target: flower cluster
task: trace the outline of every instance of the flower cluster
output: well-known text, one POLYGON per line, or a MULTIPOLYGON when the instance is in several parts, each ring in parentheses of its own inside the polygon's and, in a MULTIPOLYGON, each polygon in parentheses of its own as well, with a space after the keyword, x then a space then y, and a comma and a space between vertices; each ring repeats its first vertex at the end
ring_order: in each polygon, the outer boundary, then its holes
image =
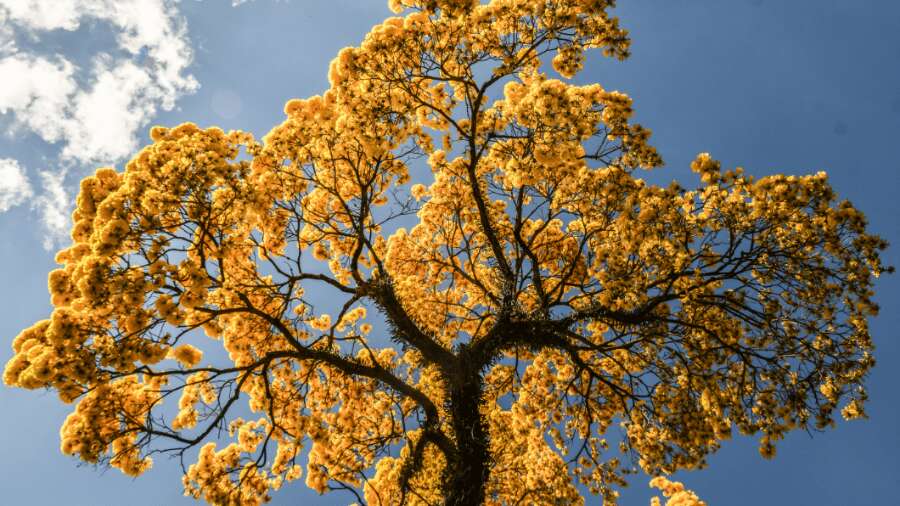
MULTIPOLYGON (((358 47, 344 48, 329 66, 330 88, 320 96, 288 101, 284 119, 258 143, 249 134, 187 124, 151 129, 151 142, 120 171, 103 167, 81 182, 70 246, 59 252, 47 282, 54 311, 16 337, 3 377, 7 386, 53 389, 74 408, 61 429, 62 452, 138 475, 149 468, 154 450, 201 447, 183 480, 186 493, 214 504, 260 504, 285 483, 301 479, 319 494, 348 487, 371 503, 582 504, 585 489, 613 505, 630 467, 621 453, 637 456, 635 464, 654 476, 700 467, 735 431, 759 436, 762 456, 771 457, 788 430, 829 427, 837 413, 848 419, 865 417, 865 377, 874 363, 868 319, 877 313, 872 290, 885 242, 867 231, 863 213, 837 198, 824 175, 751 177, 702 153, 690 166, 700 179, 697 189, 652 186, 638 177, 663 163, 625 93, 571 82, 593 49, 615 58, 627 57, 629 42, 605 0, 390 0, 396 16, 373 28, 358 47), (611 447, 604 434, 618 425, 625 435, 619 448, 611 447), (255 421, 235 416, 241 403, 255 421)), ((694 494, 660 476, 652 481, 672 506, 703 506, 694 494)))

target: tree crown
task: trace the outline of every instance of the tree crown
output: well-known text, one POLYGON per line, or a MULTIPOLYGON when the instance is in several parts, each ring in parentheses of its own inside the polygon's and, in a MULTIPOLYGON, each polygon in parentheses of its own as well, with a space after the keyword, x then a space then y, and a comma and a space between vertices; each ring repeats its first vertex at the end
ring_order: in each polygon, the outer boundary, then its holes
MULTIPOLYGON (((398 16, 374 27, 359 47, 343 49, 330 66, 330 87, 323 95, 286 103, 286 119, 259 142, 249 134, 187 124, 151 130, 152 141, 120 172, 104 167, 81 182, 70 246, 56 255, 61 267, 48 275, 54 312, 16 337, 3 380, 10 386, 56 389, 62 401, 77 404, 61 428, 61 451, 139 475, 151 466, 150 454, 201 448, 183 478, 186 492, 220 505, 266 502, 270 491, 304 475, 308 486, 320 492, 342 489, 371 504, 580 504, 579 482, 611 504, 634 464, 653 475, 698 467, 734 431, 761 435, 760 452, 768 458, 789 429, 829 427, 837 410, 847 419, 864 416, 864 378, 874 363, 867 319, 877 313, 872 290, 885 241, 867 232, 864 215, 834 194, 824 174, 754 178, 702 154, 690 166, 703 182, 695 190, 647 185, 637 173, 663 165, 646 129, 631 121, 631 98, 620 92, 571 84, 589 49, 620 59, 628 56, 629 39, 604 0, 390 0, 398 16), (223 429, 234 440, 220 449, 213 440, 223 429), (624 431, 617 450, 607 434, 618 426, 624 431)), ((661 477, 656 485, 685 502, 697 498, 661 477)))

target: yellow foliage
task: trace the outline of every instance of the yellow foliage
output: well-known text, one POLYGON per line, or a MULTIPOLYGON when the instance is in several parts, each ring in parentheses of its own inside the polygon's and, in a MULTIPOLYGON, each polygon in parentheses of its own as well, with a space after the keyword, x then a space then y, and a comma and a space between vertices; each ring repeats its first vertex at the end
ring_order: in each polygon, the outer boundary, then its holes
MULTIPOLYGON (((632 100, 623 93, 571 82, 591 49, 616 58, 628 57, 629 39, 604 0, 390 0, 396 16, 373 28, 359 46, 343 49, 329 67, 330 88, 323 95, 286 103, 284 121, 258 142, 247 133, 186 125, 152 128, 152 141, 120 171, 103 167, 81 183, 70 246, 60 252, 47 281, 54 312, 17 336, 3 382, 25 389, 51 388, 75 408, 61 429, 61 451, 138 476, 152 465, 146 454, 156 448, 201 447, 184 478, 185 493, 215 504, 259 504, 284 483, 301 479, 320 494, 336 487, 352 487, 371 504, 583 504, 579 483, 611 505, 634 463, 652 476, 700 467, 734 431, 761 436, 760 452, 769 458, 787 430, 831 425, 836 411, 846 418, 865 417, 863 379, 874 363, 867 319, 877 313, 871 289, 885 242, 866 231, 865 217, 849 203, 838 201, 824 174, 752 178, 701 153, 691 166, 702 182, 695 190, 647 185, 639 171, 663 165, 646 129, 632 121, 632 100), (619 425, 627 435, 621 448, 611 448, 604 436, 619 425), (232 407, 243 402, 258 420, 237 419, 232 407), (213 439, 226 426, 232 440, 220 447, 213 439), (171 418, 162 414, 177 398, 178 412, 171 418)), ((655 478, 670 506, 703 505, 679 484, 655 478)))

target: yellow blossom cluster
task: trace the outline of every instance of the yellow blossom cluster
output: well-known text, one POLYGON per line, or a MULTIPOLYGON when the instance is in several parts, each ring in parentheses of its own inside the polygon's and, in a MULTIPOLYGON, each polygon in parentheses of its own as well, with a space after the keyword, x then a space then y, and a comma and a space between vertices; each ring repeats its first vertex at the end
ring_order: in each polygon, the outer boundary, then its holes
POLYGON ((273 487, 273 481, 266 478, 266 472, 257 468, 255 464, 247 462, 241 465, 241 450, 239 445, 231 444, 217 452, 215 443, 208 443, 201 448, 197 463, 191 465, 184 477, 185 494, 198 499, 202 497, 208 503, 232 506, 257 505, 270 501, 268 490, 273 487), (238 472, 239 488, 233 486, 230 476, 234 472, 238 472))
MULTIPOLYGON (((735 431, 759 436, 762 456, 770 457, 788 430, 828 427, 838 411, 846 419, 865 417, 865 376, 874 364, 868 319, 877 313, 872 288, 885 242, 867 231, 863 213, 837 198, 825 175, 752 177, 701 153, 690 166, 700 180, 696 189, 648 185, 640 170, 662 166, 647 129, 633 122, 633 100, 621 92, 571 82, 593 49, 618 59, 628 56, 628 36, 611 14, 611 0, 391 0, 397 15, 374 27, 358 47, 343 48, 329 68, 330 88, 320 96, 288 101, 284 120, 257 143, 249 134, 187 124, 151 129, 151 142, 120 171, 103 167, 80 184, 70 246, 57 253, 58 268, 47 276, 53 313, 17 335, 3 381, 12 387, 53 389, 74 409, 61 428, 62 452, 138 475, 150 467, 150 451, 200 449, 183 480, 186 493, 214 504, 260 504, 285 483, 300 480, 319 493, 348 488, 371 504, 583 504, 579 485, 614 506, 626 475, 639 467, 654 476, 700 467, 735 431), (607 432, 620 428, 625 435, 618 448, 606 441, 607 432), (236 416, 240 405, 253 421, 236 416)), ((655 478, 671 506, 704 504, 677 483, 655 478)))
MULTIPOLYGON (((706 506, 706 503, 700 500, 695 493, 684 488, 683 484, 679 482, 673 482, 662 476, 651 479, 650 486, 661 490, 666 499, 665 506, 706 506)), ((662 504, 657 496, 651 499, 651 506, 659 506, 662 504)))
POLYGON ((174 348, 170 348, 169 355, 183 366, 186 368, 192 367, 199 363, 202 357, 202 352, 195 347, 189 344, 185 344, 174 348))
POLYGON ((110 465, 131 476, 138 476, 151 467, 153 459, 141 455, 141 449, 137 442, 139 424, 135 422, 151 406, 159 401, 159 388, 164 382, 157 378, 140 385, 136 378, 129 377, 103 385, 85 395, 78 404, 76 410, 67 417, 60 431, 62 453, 69 455, 77 454, 84 461, 95 463, 107 458, 110 465))

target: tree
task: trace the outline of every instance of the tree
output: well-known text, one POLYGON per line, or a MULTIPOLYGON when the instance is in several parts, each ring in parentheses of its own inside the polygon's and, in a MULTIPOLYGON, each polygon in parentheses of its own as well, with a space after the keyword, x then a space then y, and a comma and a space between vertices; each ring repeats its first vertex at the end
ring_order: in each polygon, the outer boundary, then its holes
MULTIPOLYGON (((691 166, 703 182, 696 190, 648 185, 636 175, 663 164, 644 128, 630 121, 631 100, 622 93, 571 83, 589 49, 620 59, 628 56, 628 39, 603 0, 393 0, 391 7, 406 14, 375 27, 359 48, 343 49, 330 68, 331 87, 324 95, 286 104, 286 120, 259 142, 247 134, 186 125, 151 130, 152 141, 121 172, 105 167, 81 183, 70 246, 56 256, 62 267, 49 275, 53 314, 18 335, 3 379, 10 386, 55 389, 64 402, 77 404, 61 428, 61 451, 138 476, 149 467, 154 453, 200 453, 183 478, 186 491, 217 505, 265 502, 270 490, 305 475, 307 485, 320 492, 344 489, 369 504, 565 504, 582 502, 577 482, 610 503, 635 465, 655 476, 700 466, 734 430, 760 436, 760 453, 769 458, 787 430, 827 428, 838 410, 846 419, 864 416, 864 377, 874 363, 867 319, 878 311, 870 297, 885 241, 867 232, 864 216, 847 202, 838 202, 824 175, 751 177, 700 154, 691 166), (611 440, 616 424, 625 432, 619 443, 611 440), (234 441, 218 448, 225 430, 234 441)), ((685 503, 696 498, 660 476, 654 484, 685 503)))

